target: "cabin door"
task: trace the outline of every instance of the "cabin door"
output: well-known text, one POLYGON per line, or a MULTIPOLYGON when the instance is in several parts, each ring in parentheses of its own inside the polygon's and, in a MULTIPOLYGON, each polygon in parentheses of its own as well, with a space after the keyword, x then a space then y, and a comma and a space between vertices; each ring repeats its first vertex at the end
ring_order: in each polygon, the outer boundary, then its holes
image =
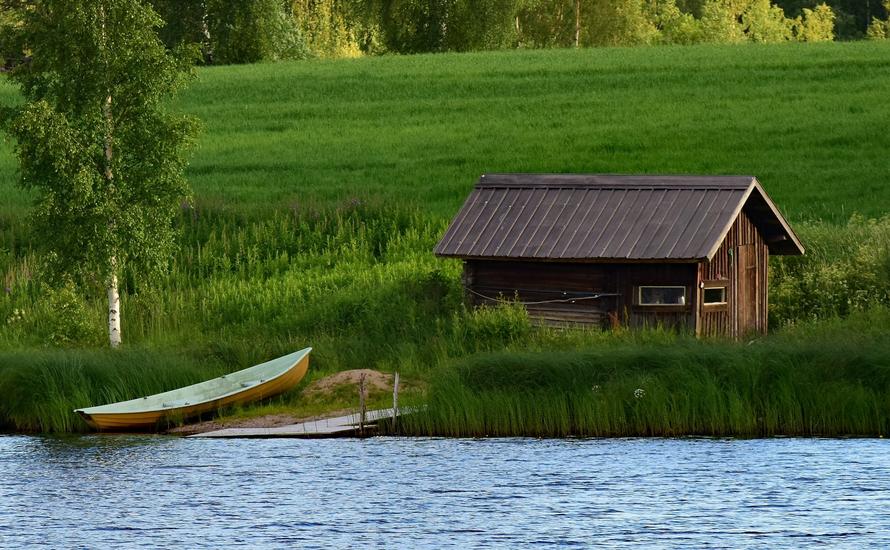
POLYGON ((758 318, 758 300, 756 252, 754 245, 739 245, 737 249, 736 264, 737 269, 736 300, 737 313, 736 318, 738 336, 743 337, 758 330, 757 322, 758 318))

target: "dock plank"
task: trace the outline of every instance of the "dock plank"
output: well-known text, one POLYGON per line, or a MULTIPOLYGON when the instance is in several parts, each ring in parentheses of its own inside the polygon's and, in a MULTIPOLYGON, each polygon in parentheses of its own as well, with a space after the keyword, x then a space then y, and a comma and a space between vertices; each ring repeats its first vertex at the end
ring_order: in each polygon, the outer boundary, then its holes
MULTIPOLYGON (((192 438, 310 438, 343 437, 359 434, 359 413, 349 415, 269 428, 230 428, 188 436, 192 438)), ((392 419, 394 414, 393 408, 367 411, 365 424, 366 429, 381 420, 392 419)))

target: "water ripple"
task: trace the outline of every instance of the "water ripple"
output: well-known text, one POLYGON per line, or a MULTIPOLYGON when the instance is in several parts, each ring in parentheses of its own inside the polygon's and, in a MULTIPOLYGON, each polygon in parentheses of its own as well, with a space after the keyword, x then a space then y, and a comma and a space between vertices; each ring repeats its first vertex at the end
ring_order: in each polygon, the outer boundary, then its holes
POLYGON ((337 548, 380 547, 394 548, 617 547, 799 548, 806 545, 839 548, 890 548, 890 442, 879 440, 778 439, 760 440, 687 439, 547 440, 523 439, 477 440, 422 439, 213 441, 150 437, 46 437, 0 436, 0 548, 43 547, 87 547, 215 548, 236 546, 337 548))

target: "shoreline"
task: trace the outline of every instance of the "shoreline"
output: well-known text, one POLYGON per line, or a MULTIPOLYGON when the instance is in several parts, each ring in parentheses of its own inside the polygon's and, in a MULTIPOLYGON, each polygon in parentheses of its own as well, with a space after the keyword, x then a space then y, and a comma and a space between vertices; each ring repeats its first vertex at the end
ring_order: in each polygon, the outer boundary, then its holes
MULTIPOLYGON (((632 440, 647 439, 673 440, 681 439, 754 440, 793 439, 833 440, 856 439, 867 439, 880 440, 887 439, 886 435, 842 434, 817 434, 719 435, 696 433, 665 435, 605 435, 601 436, 581 435, 550 436, 534 435, 491 435, 473 436, 451 435, 433 435, 377 433, 365 436, 345 435, 309 438, 303 437, 299 439, 366 439, 370 437, 396 437, 404 439, 449 439, 472 440, 513 439, 555 440, 615 440, 628 439, 632 440)), ((77 437, 101 435, 112 436, 164 436, 182 438, 218 430, 245 428, 278 428, 293 424, 328 419, 355 412, 347 409, 326 414, 304 417, 300 417, 283 414, 273 414, 226 423, 219 423, 215 419, 155 432, 54 432, 0 431, 0 437, 26 436, 77 437)), ((257 439, 257 437, 229 437, 225 439, 257 439)))

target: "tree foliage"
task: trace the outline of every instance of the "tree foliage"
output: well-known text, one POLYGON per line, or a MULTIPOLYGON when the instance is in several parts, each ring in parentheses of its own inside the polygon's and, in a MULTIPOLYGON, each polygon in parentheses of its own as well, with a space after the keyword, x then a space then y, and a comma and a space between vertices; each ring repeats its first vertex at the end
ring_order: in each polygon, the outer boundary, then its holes
POLYGON ((281 0, 205 0, 207 28, 210 55, 214 62, 225 64, 234 63, 250 63, 266 60, 289 59, 303 57, 305 49, 295 21, 285 10, 281 0))
POLYGON ((186 161, 182 153, 195 134, 196 122, 190 118, 169 113, 163 107, 164 100, 186 81, 196 58, 196 49, 183 47, 169 53, 155 31, 163 24, 155 13, 138 0, 84 0, 73 4, 64 0, 44 0, 21 12, 22 22, 9 38, 18 50, 32 53, 31 62, 16 66, 9 75, 19 85, 26 102, 20 106, 2 110, 3 127, 15 138, 22 187, 35 191, 37 199, 32 215, 37 234, 46 254, 48 273, 83 283, 107 285, 125 270, 147 276, 161 272, 168 264, 174 240, 172 220, 189 191, 182 174, 186 161))
POLYGON ((653 14, 650 6, 656 2, 651 3, 638 0, 617 0, 613 1, 599 1, 582 3, 582 16, 580 20, 582 29, 580 45, 591 46, 611 46, 649 44, 657 41, 658 31, 653 20, 653 14))
POLYGON ((795 36, 798 40, 808 42, 831 41, 835 39, 835 27, 836 15, 828 5, 823 3, 816 6, 813 10, 806 8, 802 9, 802 15, 797 17, 794 22, 794 32, 795 36))
POLYGON ((298 20, 294 17, 289 4, 280 0, 147 0, 166 23, 158 32, 165 44, 172 49, 181 44, 200 44, 205 62, 226 64, 249 63, 267 60, 289 59, 306 57, 308 53, 299 28, 298 20))
MULTIPOLYGON (((622 46, 645 44, 674 44, 809 41, 833 40, 835 36, 850 37, 849 25, 859 25, 860 10, 847 0, 631 0, 395 0, 267 0, 224 2, 220 0, 150 0, 170 24, 162 32, 168 45, 198 40, 204 44, 205 57, 219 63, 241 62, 298 57, 350 57, 363 54, 468 51, 519 47, 524 48, 622 46)), ((871 33, 877 38, 887 33, 882 19, 873 23, 871 33)))
POLYGON ((405 53, 436 52, 445 49, 445 34, 447 30, 447 18, 451 0, 390 0, 380 2, 379 19, 384 43, 389 50, 405 53))
POLYGON ((444 43, 445 49, 452 51, 488 50, 514 47, 517 38, 516 21, 517 0, 489 0, 485 2, 470 0, 454 0, 451 6, 446 22, 447 27, 444 43))
MULTIPOLYGON (((374 33, 367 30, 360 11, 355 11, 352 3, 342 0, 293 0, 291 4, 291 12, 299 31, 307 51, 324 58, 352 57, 361 56, 363 39, 367 39, 374 33)), ((365 44, 366 48, 370 49, 370 44, 365 44)))
POLYGON ((703 30, 698 19, 691 13, 683 11, 678 4, 672 0, 656 1, 650 2, 650 11, 653 22, 657 29, 659 42, 667 44, 692 44, 704 41, 703 30))
POLYGON ((181 44, 201 44, 203 50, 207 49, 206 8, 206 2, 202 0, 149 0, 152 7, 165 23, 158 30, 158 35, 164 43, 173 48, 181 44))
POLYGON ((887 14, 887 18, 884 20, 874 17, 871 22, 867 30, 867 38, 875 40, 881 40, 890 38, 890 0, 884 0, 883 5, 887 14))
POLYGON ((566 47, 573 44, 575 23, 575 9, 574 0, 526 0, 518 4, 516 16, 518 21, 517 40, 518 44, 524 47, 544 48, 551 47, 566 47))
POLYGON ((6 71, 16 64, 22 61, 24 53, 21 49, 15 42, 14 37, 16 30, 21 24, 21 14, 26 8, 26 4, 25 0, 0 0, 0 68, 6 71))
POLYGON ((823 3, 830 8, 835 17, 835 26, 834 33, 839 39, 846 40, 859 39, 866 35, 870 23, 875 19, 881 19, 890 15, 890 10, 883 6, 880 0, 775 0, 776 4, 782 7, 789 16, 796 17, 804 16, 804 10, 816 11, 817 7, 823 3))

